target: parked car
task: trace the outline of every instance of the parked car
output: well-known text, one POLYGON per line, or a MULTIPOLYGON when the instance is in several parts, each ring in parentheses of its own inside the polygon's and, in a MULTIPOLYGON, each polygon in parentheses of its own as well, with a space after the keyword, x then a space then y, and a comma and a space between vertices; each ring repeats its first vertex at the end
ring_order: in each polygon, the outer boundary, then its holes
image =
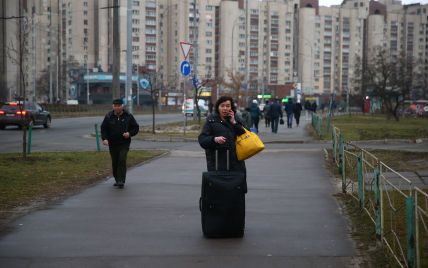
POLYGON ((26 102, 9 102, 4 104, 0 109, 0 129, 4 129, 8 125, 16 125, 21 128, 23 125, 27 127, 31 125, 43 125, 44 128, 49 128, 51 125, 51 117, 50 113, 42 108, 38 103, 32 102, 24 101, 26 102))

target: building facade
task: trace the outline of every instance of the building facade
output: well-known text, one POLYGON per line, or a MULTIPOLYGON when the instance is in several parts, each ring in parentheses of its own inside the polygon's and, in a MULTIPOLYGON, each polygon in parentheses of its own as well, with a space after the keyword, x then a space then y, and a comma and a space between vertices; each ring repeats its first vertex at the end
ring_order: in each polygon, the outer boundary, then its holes
MULTIPOLYGON (((249 96, 270 92, 277 86, 300 83, 304 95, 356 93, 354 68, 359 59, 370 59, 376 47, 386 47, 393 58, 403 53, 419 60, 421 70, 428 70, 428 52, 427 5, 414 4, 402 6, 400 1, 390 0, 371 1, 367 0, 346 0, 340 5, 329 7, 321 7, 316 0, 132 0, 132 61, 134 73, 142 66, 156 73, 163 89, 172 92, 181 92, 193 88, 190 79, 181 75, 179 65, 185 59, 180 47, 180 42, 192 43, 193 47, 188 57, 193 69, 191 76, 196 75, 199 80, 230 81, 233 76, 242 76, 241 88, 249 96)), ((111 72, 113 61, 113 10, 119 8, 120 20, 120 71, 126 73, 127 0, 120 0, 117 8, 112 0, 24 0, 14 1, 0 0, 0 63, 0 100, 10 100, 21 94, 23 86, 18 63, 11 55, 12 48, 18 48, 19 33, 26 33, 24 62, 25 68, 26 95, 39 101, 63 100, 75 97, 69 89, 70 83, 78 77, 91 72, 111 72)), ((220 85, 220 89, 227 93, 228 89, 220 85)))

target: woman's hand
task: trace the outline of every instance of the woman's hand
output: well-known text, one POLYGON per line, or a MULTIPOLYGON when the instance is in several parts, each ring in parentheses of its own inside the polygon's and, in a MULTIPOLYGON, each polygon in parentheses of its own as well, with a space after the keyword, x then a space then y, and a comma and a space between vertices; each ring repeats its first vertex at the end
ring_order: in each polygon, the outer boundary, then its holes
POLYGON ((233 124, 236 124, 235 115, 233 111, 234 110, 230 110, 229 114, 230 118, 230 122, 233 124))
POLYGON ((223 136, 217 136, 219 137, 214 137, 214 142, 220 144, 224 144, 226 142, 226 138, 223 136))

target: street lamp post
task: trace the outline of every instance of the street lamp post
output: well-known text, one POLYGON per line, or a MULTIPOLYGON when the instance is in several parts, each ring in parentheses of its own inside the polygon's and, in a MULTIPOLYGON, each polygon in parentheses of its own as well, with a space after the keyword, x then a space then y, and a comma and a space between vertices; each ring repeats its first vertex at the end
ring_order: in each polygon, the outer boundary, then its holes
POLYGON ((132 113, 133 111, 132 89, 132 0, 127 0, 127 50, 126 54, 127 58, 126 77, 126 84, 125 95, 128 106, 129 112, 132 113))

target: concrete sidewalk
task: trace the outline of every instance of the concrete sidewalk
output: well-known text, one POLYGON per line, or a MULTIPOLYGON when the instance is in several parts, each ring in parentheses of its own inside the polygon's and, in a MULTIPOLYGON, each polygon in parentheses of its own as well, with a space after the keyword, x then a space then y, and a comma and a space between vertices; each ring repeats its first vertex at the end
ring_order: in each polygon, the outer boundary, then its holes
MULTIPOLYGON (((324 168, 322 149, 318 146, 301 148, 267 143, 265 151, 247 161, 249 191, 246 200, 246 232, 243 239, 205 239, 202 235, 198 202, 200 196, 201 174, 206 168, 204 153, 196 143, 187 143, 185 147, 171 151, 168 155, 130 170, 125 190, 114 189, 112 179, 90 188, 47 209, 32 213, 12 223, 12 232, 0 239, 0 267, 348 267, 357 261, 354 243, 349 237, 346 221, 332 195, 335 191, 324 168)), ((291 130, 281 125, 277 137, 298 137, 304 134, 303 126, 291 130)), ((273 135, 261 127, 262 138, 273 135)))

